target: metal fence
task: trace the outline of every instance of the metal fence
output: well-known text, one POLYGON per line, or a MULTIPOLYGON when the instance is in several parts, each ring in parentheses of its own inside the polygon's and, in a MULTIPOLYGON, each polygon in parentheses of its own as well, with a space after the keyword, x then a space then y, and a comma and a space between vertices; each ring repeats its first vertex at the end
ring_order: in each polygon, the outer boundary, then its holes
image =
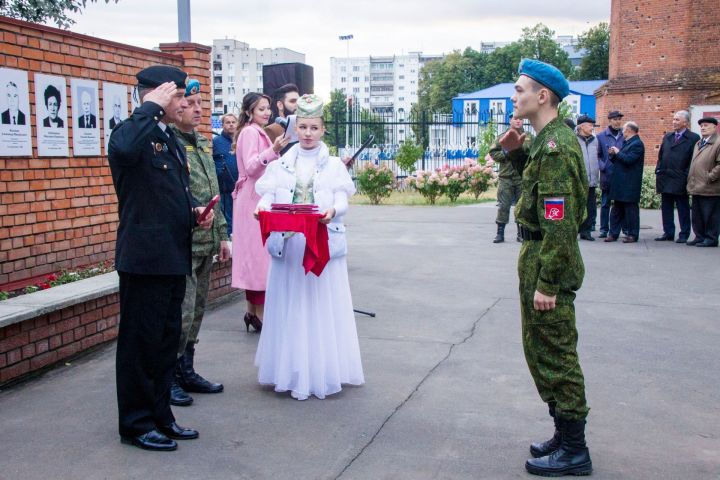
POLYGON ((371 134, 375 135, 375 143, 361 153, 354 166, 354 170, 360 169, 369 163, 386 165, 393 171, 398 179, 404 179, 409 173, 398 167, 395 159, 401 144, 409 141, 425 147, 423 156, 416 161, 415 169, 432 170, 448 165, 458 165, 470 160, 477 161, 483 145, 483 137, 488 129, 493 129, 495 135, 504 132, 509 127, 507 114, 501 111, 437 113, 429 114, 423 112, 419 114, 407 113, 401 110, 388 110, 369 113, 367 110, 351 109, 348 113, 344 110, 331 113, 331 119, 326 121, 326 143, 338 146, 338 155, 343 156, 352 156, 363 142, 371 134))

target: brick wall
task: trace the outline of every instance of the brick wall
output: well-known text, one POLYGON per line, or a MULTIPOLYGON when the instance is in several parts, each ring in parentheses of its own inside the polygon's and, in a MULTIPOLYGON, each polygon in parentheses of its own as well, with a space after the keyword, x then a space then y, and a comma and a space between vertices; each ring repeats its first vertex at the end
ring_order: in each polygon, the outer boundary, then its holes
POLYGON ((624 120, 634 120, 640 125, 640 135, 646 146, 645 164, 655 164, 662 136, 672 129, 671 121, 673 113, 678 110, 687 110, 691 105, 713 103, 711 99, 720 95, 720 56, 717 51, 720 40, 720 9, 702 0, 677 0, 669 3, 657 0, 613 0, 611 7, 611 28, 609 78, 607 84, 596 92, 598 123, 607 127, 606 113, 611 110, 621 110, 625 115, 624 120))
MULTIPOLYGON (((104 132, 101 131, 101 157, 72 157, 73 127, 69 128, 70 157, 37 157, 34 76, 36 72, 67 77, 67 109, 72 103, 71 78, 97 80, 101 88, 104 81, 134 86, 135 75, 140 69, 153 64, 169 64, 182 68, 201 81, 206 111, 210 112, 210 47, 189 43, 167 43, 160 46, 161 51, 149 50, 0 16, 0 41, 3 47, 0 57, 0 66, 28 71, 33 139, 33 156, 17 158, 0 157, 0 290, 13 290, 22 287, 47 274, 113 259, 117 221, 117 202, 104 149, 104 132)), ((206 135, 210 135, 210 117, 208 113, 200 129, 206 135)), ((99 118, 103 118, 103 89, 99 88, 99 118)))

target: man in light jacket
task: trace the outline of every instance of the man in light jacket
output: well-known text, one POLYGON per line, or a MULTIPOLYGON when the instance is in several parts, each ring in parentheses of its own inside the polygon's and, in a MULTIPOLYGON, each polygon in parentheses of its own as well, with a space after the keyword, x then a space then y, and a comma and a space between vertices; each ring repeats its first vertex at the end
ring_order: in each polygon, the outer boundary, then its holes
POLYGON ((695 238, 686 244, 701 247, 717 247, 720 230, 720 136, 717 131, 718 119, 710 117, 706 117, 699 120, 701 139, 694 147, 688 178, 687 189, 692 196, 692 228, 695 234, 695 238))
POLYGON ((587 115, 581 115, 577 120, 576 134, 582 151, 589 184, 587 200, 587 216, 584 222, 579 226, 579 235, 582 240, 594 241, 595 239, 591 234, 591 230, 595 223, 597 215, 596 193, 599 177, 598 146, 598 140, 593 134, 595 120, 587 115))

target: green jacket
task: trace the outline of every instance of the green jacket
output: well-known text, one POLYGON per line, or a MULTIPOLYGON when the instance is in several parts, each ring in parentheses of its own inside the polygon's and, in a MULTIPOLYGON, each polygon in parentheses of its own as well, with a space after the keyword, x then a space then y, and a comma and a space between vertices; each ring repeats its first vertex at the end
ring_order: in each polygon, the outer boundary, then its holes
MULTIPOLYGON (((180 148, 184 148, 190 171, 190 189, 191 193, 200 206, 206 206, 214 196, 220 194, 212 152, 212 144, 202 135, 195 131, 188 133, 181 132, 175 125, 171 125, 179 143, 180 148)), ((216 254, 219 250, 220 241, 228 241, 226 221, 219 203, 214 208, 215 215, 212 228, 207 230, 197 227, 193 230, 192 251, 194 255, 209 255, 216 254)))
MULTIPOLYGON (((494 161, 498 164, 498 178, 511 181, 513 183, 520 183, 522 176, 521 172, 517 171, 509 160, 501 145, 496 140, 489 150, 489 154, 494 161)), ((532 135, 528 132, 523 148, 528 149, 533 139, 532 135)), ((502 137, 502 133, 498 138, 502 137)))
POLYGON ((522 171, 522 192, 515 209, 515 217, 520 224, 530 230, 543 232, 542 245, 539 252, 540 272, 536 290, 546 295, 556 295, 559 290, 574 291, 580 288, 584 275, 584 267, 577 240, 578 228, 586 216, 588 182, 581 150, 573 131, 566 126, 561 118, 556 118, 546 125, 533 141, 528 150, 521 148, 508 153, 508 157, 518 171, 522 171))

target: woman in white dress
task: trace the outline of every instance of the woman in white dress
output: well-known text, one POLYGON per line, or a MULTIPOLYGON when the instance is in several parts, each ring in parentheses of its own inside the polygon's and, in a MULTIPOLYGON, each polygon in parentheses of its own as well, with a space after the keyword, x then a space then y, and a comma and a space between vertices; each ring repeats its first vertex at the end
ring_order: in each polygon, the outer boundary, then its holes
POLYGON ((276 392, 290 391, 293 398, 304 400, 313 395, 320 399, 340 391, 342 384, 361 385, 364 380, 346 264, 347 246, 343 218, 348 208, 348 199, 356 190, 344 164, 338 158, 329 156, 328 148, 321 140, 324 132, 322 99, 314 95, 305 95, 298 100, 297 119, 298 143, 277 161, 270 164, 255 186, 260 198, 258 210, 269 210, 272 203, 315 203, 324 216, 320 221, 328 225, 330 259, 320 276, 305 272, 302 263, 306 238, 300 233, 271 233, 266 245, 271 256, 266 295, 265 316, 255 360, 260 384, 274 385, 276 392))

